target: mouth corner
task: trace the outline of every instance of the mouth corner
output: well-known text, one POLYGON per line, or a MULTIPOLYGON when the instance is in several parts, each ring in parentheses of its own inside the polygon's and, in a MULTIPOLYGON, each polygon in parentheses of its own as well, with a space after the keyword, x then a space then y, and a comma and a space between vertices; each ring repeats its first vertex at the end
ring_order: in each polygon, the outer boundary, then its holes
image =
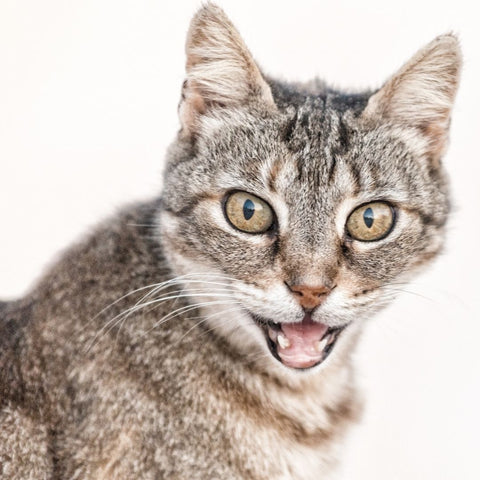
POLYGON ((332 327, 320 322, 314 322, 309 314, 306 314, 301 322, 291 323, 280 323, 249 313, 256 325, 263 331, 269 350, 274 358, 288 368, 298 371, 309 370, 323 363, 332 352, 341 334, 349 324, 332 327))

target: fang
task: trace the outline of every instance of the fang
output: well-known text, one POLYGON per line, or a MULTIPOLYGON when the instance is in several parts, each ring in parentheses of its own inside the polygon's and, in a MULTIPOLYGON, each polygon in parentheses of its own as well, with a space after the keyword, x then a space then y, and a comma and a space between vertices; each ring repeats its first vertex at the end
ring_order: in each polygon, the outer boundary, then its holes
POLYGON ((277 338, 277 341, 279 345, 282 349, 286 349, 286 348, 290 347, 290 343, 289 339, 282 334, 279 334, 277 338))
POLYGON ((277 340, 278 332, 277 332, 271 328, 268 328, 268 335, 271 340, 275 342, 277 340))
POLYGON ((326 342, 330 345, 331 344, 336 340, 337 334, 334 332, 335 333, 331 333, 328 337, 328 342, 326 342))
POLYGON ((327 338, 323 338, 323 339, 316 342, 315 342, 314 346, 315 350, 319 353, 323 352, 323 351, 327 345, 328 341, 328 339, 327 338))

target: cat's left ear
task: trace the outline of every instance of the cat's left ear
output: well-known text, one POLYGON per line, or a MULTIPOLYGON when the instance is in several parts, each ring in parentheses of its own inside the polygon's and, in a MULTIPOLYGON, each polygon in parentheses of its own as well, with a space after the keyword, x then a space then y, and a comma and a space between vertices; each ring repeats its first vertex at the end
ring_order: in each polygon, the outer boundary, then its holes
POLYGON ((268 109, 276 109, 270 88, 237 30, 225 14, 222 9, 211 3, 207 3, 197 13, 191 21, 186 44, 186 79, 184 83, 179 111, 183 135, 194 136, 199 131, 202 115, 214 114, 217 109, 228 109, 253 104, 268 109))
POLYGON ((417 128, 428 141, 428 153, 433 162, 437 163, 443 154, 447 144, 450 115, 457 90, 459 81, 462 58, 458 40, 453 34, 447 34, 438 37, 422 49, 393 76, 387 81, 381 89, 371 96, 362 117, 368 120, 387 122, 401 126, 417 128))

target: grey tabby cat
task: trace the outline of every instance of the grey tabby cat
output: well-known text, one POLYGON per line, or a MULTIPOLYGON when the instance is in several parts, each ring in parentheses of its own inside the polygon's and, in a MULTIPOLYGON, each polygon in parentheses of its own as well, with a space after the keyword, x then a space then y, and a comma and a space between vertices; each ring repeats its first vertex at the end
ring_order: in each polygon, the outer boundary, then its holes
POLYGON ((149 203, 131 206, 100 226, 95 233, 66 252, 25 298, 0 305, 0 478, 5 479, 185 479, 314 480, 331 478, 343 436, 360 411, 354 385, 352 353, 367 320, 391 300, 391 285, 404 281, 440 252, 449 207, 447 181, 440 162, 446 148, 451 106, 457 89, 461 59, 457 38, 444 34, 426 46, 377 91, 354 94, 339 92, 316 80, 302 85, 279 82, 263 74, 222 9, 207 3, 193 18, 186 42, 187 70, 180 107, 181 129, 168 152, 162 197, 149 203))

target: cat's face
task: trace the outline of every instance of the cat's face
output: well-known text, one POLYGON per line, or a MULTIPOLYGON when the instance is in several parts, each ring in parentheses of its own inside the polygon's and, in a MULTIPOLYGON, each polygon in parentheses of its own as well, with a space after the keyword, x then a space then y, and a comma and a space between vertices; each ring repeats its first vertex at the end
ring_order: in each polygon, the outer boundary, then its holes
MULTIPOLYGON (((164 205, 161 221, 163 242, 176 274, 183 275, 187 295, 199 303, 206 324, 231 341, 232 346, 250 358, 285 366, 294 371, 314 368, 344 349, 363 323, 391 299, 399 284, 418 267, 428 262, 440 250, 448 208, 445 178, 438 163, 444 137, 437 131, 429 132, 426 124, 403 124, 385 116, 385 103, 393 110, 396 105, 391 90, 384 94, 385 87, 374 95, 341 95, 322 86, 300 90, 271 81, 267 84, 250 63, 242 68, 262 84, 234 104, 213 97, 211 84, 206 94, 201 87, 207 83, 191 76, 185 87, 182 115, 183 129, 171 150, 165 178, 164 205), (432 147, 433 135, 438 142, 432 147)), ((213 26, 212 39, 227 20, 216 9, 207 19, 197 18, 192 25, 189 41, 195 45, 195 21, 202 26, 202 42, 210 42, 205 25, 213 26)), ((239 36, 224 55, 235 56, 239 36)), ((192 66, 198 76, 202 64, 192 66)))

